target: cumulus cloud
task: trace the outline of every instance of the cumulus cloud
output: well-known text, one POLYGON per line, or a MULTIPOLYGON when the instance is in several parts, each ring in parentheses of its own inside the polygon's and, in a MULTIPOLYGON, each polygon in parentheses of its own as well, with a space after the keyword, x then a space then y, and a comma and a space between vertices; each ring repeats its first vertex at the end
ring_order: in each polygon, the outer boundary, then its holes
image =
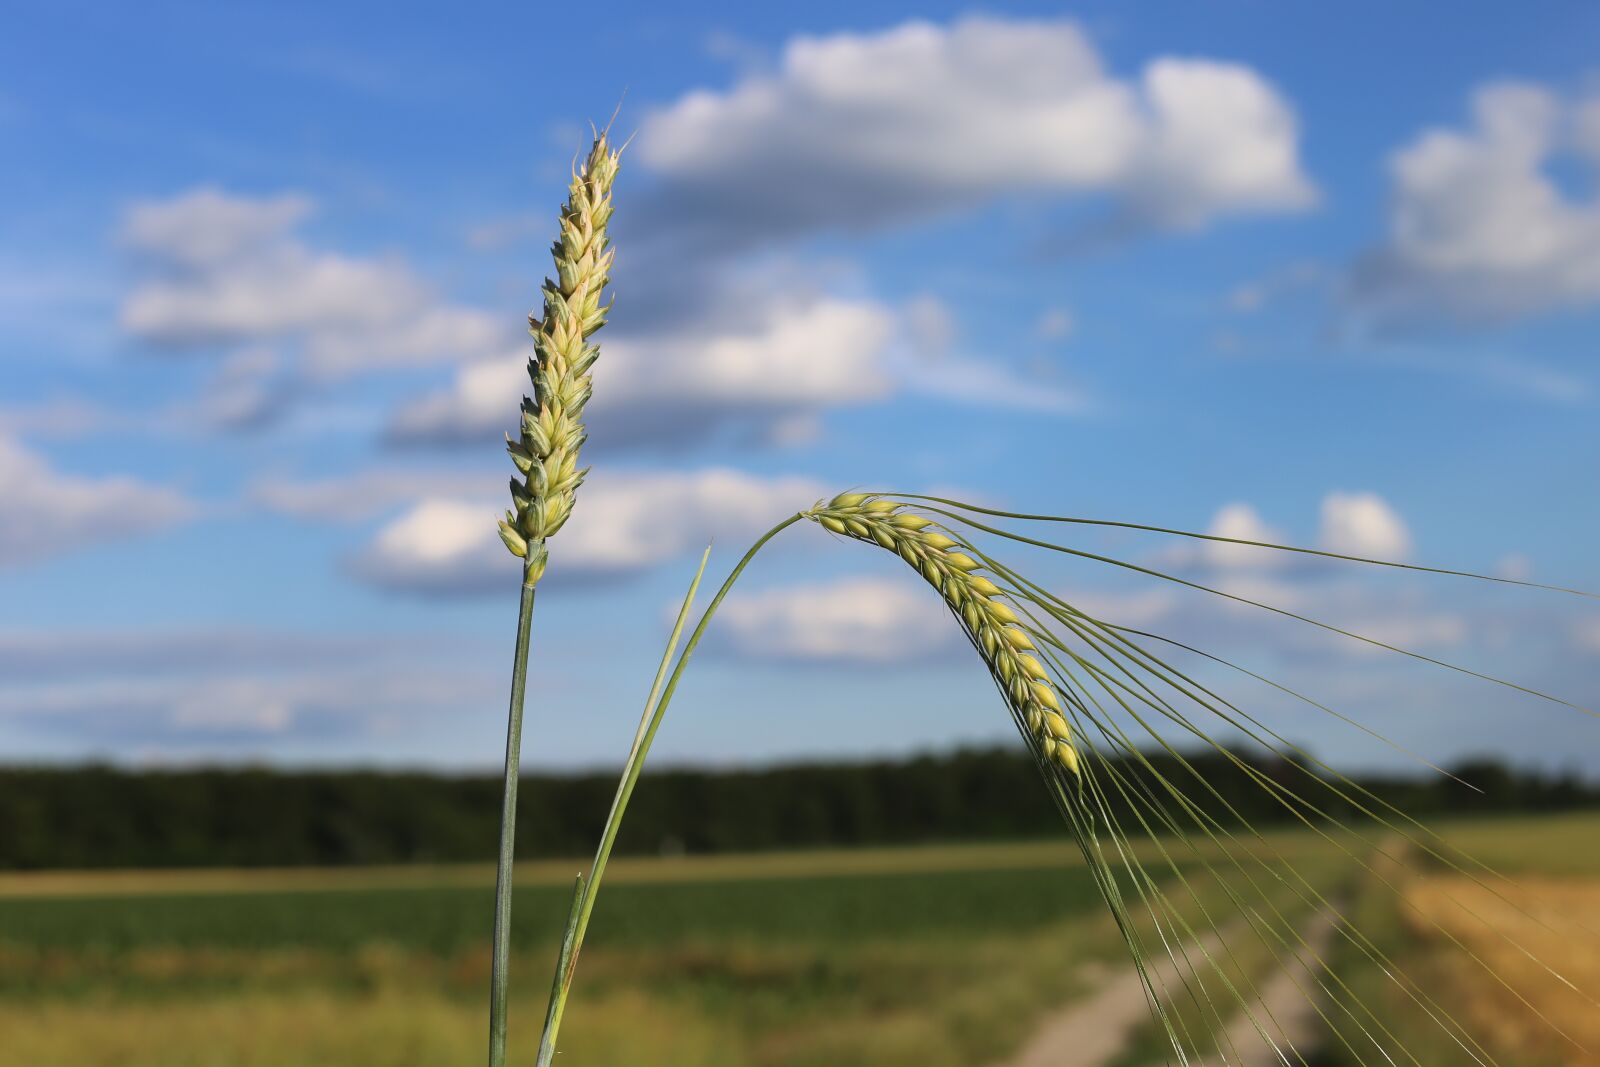
POLYGON ((204 187, 166 200, 137 204, 128 211, 122 227, 122 241, 134 254, 138 275, 120 310, 122 328, 153 346, 178 350, 278 343, 293 347, 309 377, 329 378, 374 368, 452 361, 503 347, 509 335, 505 325, 485 312, 444 302, 401 260, 352 257, 312 248, 295 231, 313 208, 304 196, 248 197, 204 187))
POLYGON ((4 436, 0 436, 0 549, 0 566, 24 564, 87 546, 106 543, 160 530, 192 516, 195 507, 179 492, 126 477, 85 477, 59 472, 43 458, 4 436))
MULTIPOLYGON (((595 399, 588 410, 596 438, 614 445, 700 437, 731 421, 758 428, 782 424, 787 417, 829 406, 863 403, 883 398, 891 388, 883 363, 895 323, 893 312, 874 301, 821 298, 775 299, 758 322, 697 322, 660 335, 606 338, 603 358, 594 365, 595 399)), ((528 386, 524 354, 466 366, 448 389, 418 400, 398 412, 391 430, 401 439, 472 440, 499 434, 528 386)))
POLYGON ((1537 312, 1600 304, 1600 191, 1570 192, 1556 175, 1559 167, 1575 165, 1600 178, 1600 97, 1572 103, 1537 85, 1498 82, 1480 89, 1473 99, 1471 124, 1465 129, 1431 129, 1395 154, 1390 163, 1392 191, 1386 240, 1356 263, 1348 280, 1348 296, 1354 308, 1381 328, 1494 323, 1537 312))
POLYGON ((1006 195, 1108 195, 1145 226, 1196 227, 1222 215, 1304 209, 1316 195, 1300 166, 1296 118, 1287 102, 1261 75, 1244 65, 1201 59, 1158 57, 1131 81, 1110 74, 1083 31, 1072 21, 970 17, 945 25, 914 21, 877 33, 846 33, 791 39, 773 71, 747 73, 726 91, 695 90, 645 119, 635 148, 641 162, 666 182, 652 210, 653 222, 676 242, 727 250, 829 230, 857 230, 935 216, 1006 195))
POLYGON ((0 726, 13 741, 19 734, 49 752, 63 744, 81 756, 88 738, 92 755, 123 759, 159 754, 240 756, 293 745, 384 733, 440 721, 442 712, 457 721, 464 707, 492 706, 494 672, 462 660, 467 648, 446 635, 349 635, 221 626, 201 627, 0 631, 0 726))
MULTIPOLYGON (((822 484, 800 477, 763 478, 724 468, 689 472, 637 473, 596 473, 582 489, 582 505, 551 546, 553 580, 610 578, 634 573, 706 545, 713 538, 754 536, 785 514, 810 505, 826 493, 822 484)), ((504 589, 517 567, 498 537, 496 521, 505 504, 494 498, 429 497, 416 502, 403 514, 381 527, 355 558, 353 566, 357 575, 376 585, 397 590, 434 595, 466 595, 504 589)))
MULTIPOLYGON (((1399 575, 1299 554, 1225 543, 1201 542, 1173 546, 1154 557, 1158 570, 1175 571, 1237 600, 1225 600, 1171 586, 1159 586, 1136 593, 1091 594, 1084 608, 1112 622, 1146 628, 1214 650, 1232 646, 1252 648, 1270 656, 1322 662, 1381 653, 1381 649, 1262 610, 1248 601, 1307 616, 1381 643, 1435 652, 1465 643, 1471 635, 1465 616, 1406 584, 1399 575)), ((1412 537, 1405 521, 1389 503, 1376 493, 1332 491, 1323 496, 1314 546, 1334 553, 1401 562, 1411 553, 1412 537)), ((1204 532, 1214 536, 1292 546, 1303 542, 1269 523, 1251 505, 1237 501, 1220 508, 1204 532)))
POLYGON ((420 669, 391 656, 389 662, 267 673, 73 680, 0 689, 0 718, 25 726, 33 735, 95 740, 105 754, 124 758, 153 750, 167 753, 220 751, 236 757, 259 747, 389 732, 409 721, 417 725, 475 703, 489 704, 493 697, 485 676, 431 665, 420 669))
MULTIPOLYGON (((958 625, 913 575, 897 577, 853 577, 735 593, 718 613, 718 641, 725 649, 751 658, 781 662, 880 665, 944 658, 965 648, 958 625)), ((1080 611, 1111 624, 1155 632, 1225 656, 1247 648, 1256 661, 1292 661, 1308 665, 1337 663, 1384 654, 1383 650, 1244 604, 1164 585, 1119 589, 1068 589, 1058 594, 1080 611)), ((1437 652, 1461 645, 1471 635, 1464 617, 1404 590, 1326 583, 1313 589, 1289 577, 1248 571, 1218 574, 1211 583, 1228 594, 1303 613, 1371 639, 1404 648, 1437 652)))
MULTIPOLYGON (((1081 412, 1087 400, 1060 382, 1029 380, 1004 365, 961 353, 954 344, 957 325, 943 303, 925 296, 898 308, 870 299, 775 291, 762 294, 732 317, 710 315, 680 322, 648 334, 622 332, 603 341, 603 357, 594 365, 595 396, 586 412, 596 441, 608 447, 696 443, 720 432, 763 444, 783 443, 810 428, 825 409, 878 403, 897 394, 913 393, 964 404, 1067 414, 1081 412)), ((400 408, 388 427, 392 438, 410 442, 477 442, 500 435, 528 386, 524 353, 514 352, 461 367, 451 383, 400 408)))
POLYGON ((959 643, 959 628, 938 605, 931 592, 909 577, 905 580, 859 577, 738 594, 725 603, 718 616, 719 635, 737 652, 752 657, 793 662, 879 664, 927 659, 947 653, 959 643))
MULTIPOLYGON (((1218 510, 1205 532, 1213 536, 1275 544, 1286 544, 1290 541, 1283 532, 1266 524, 1253 507, 1244 503, 1231 503, 1218 510)), ((1195 549, 1204 563, 1212 568, 1231 569, 1281 567, 1287 560, 1284 554, 1243 545, 1220 542, 1203 542, 1195 549)))
POLYGON ((299 518, 342 523, 362 522, 414 505, 418 500, 431 498, 492 500, 505 490, 507 478, 499 473, 487 474, 480 468, 466 471, 448 467, 393 467, 371 467, 353 474, 308 480, 277 476, 260 477, 248 490, 249 500, 273 512, 299 518))
POLYGON ((1392 655, 1375 645, 1343 636, 1261 608, 1258 604, 1300 614, 1376 642, 1434 654, 1463 645, 1472 633, 1463 614, 1418 595, 1413 589, 1383 583, 1368 584, 1355 580, 1310 582, 1306 573, 1273 573, 1256 570, 1228 570, 1205 574, 1201 582, 1237 601, 1170 586, 1121 591, 1069 590, 1061 595, 1080 610, 1109 623, 1157 633, 1213 653, 1255 662, 1290 661, 1305 664, 1346 663, 1350 658, 1392 655))
POLYGON ((353 559, 354 573, 376 585, 412 592, 445 595, 475 594, 506 587, 517 573, 516 561, 504 550, 494 529, 497 505, 446 498, 429 498, 418 502, 398 518, 384 526, 353 559))
MULTIPOLYGON (((1411 532, 1397 511, 1377 493, 1332 491, 1324 495, 1319 512, 1319 528, 1313 546, 1338 554, 1402 562, 1411 552, 1411 532)), ((1225 573, 1325 570, 1328 564, 1314 557, 1239 544, 1202 541, 1175 544, 1159 554, 1158 561, 1170 566, 1193 568, 1225 573)), ((1266 522, 1251 504, 1233 501, 1218 510, 1204 532, 1214 537, 1290 546, 1301 544, 1295 537, 1266 522)))
POLYGON ((1331 492, 1322 501, 1319 543, 1323 549, 1347 555, 1401 562, 1410 553, 1411 539, 1405 523, 1388 503, 1376 494, 1331 492))
POLYGON ((131 417, 124 411, 111 409, 79 397, 61 396, 41 403, 0 409, 0 438, 23 436, 35 439, 77 439, 104 432, 108 429, 138 424, 139 419, 131 417))
POLYGON ((201 188, 170 200, 139 203, 128 210, 122 229, 123 240, 132 250, 175 266, 200 267, 233 259, 256 249, 279 242, 285 233, 309 216, 314 206, 308 198, 294 194, 256 198, 231 196, 215 188, 201 188))

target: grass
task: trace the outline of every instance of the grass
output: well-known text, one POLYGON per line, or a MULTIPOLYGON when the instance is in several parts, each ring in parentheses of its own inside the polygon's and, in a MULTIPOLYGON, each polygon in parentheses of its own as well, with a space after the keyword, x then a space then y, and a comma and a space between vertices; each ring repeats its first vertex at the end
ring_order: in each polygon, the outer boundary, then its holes
POLYGON ((1514 816, 1478 820, 1449 827, 1445 836, 1450 843, 1497 871, 1513 878, 1526 873, 1550 876, 1600 877, 1600 849, 1585 847, 1584 842, 1596 840, 1596 816, 1591 812, 1540 816, 1536 819, 1514 816))
MULTIPOLYGON (((9 1063, 87 1067, 365 1067, 435 1067, 482 1062, 483 1024, 480 999, 457 1000, 409 990, 354 994, 307 990, 289 993, 250 993, 194 999, 153 1013, 144 1005, 119 1002, 50 1001, 0 1004, 0 1033, 4 1033, 9 1063)), ((675 1063, 714 1066, 740 1064, 738 1046, 715 1024, 701 1021, 678 1006, 632 995, 596 999, 597 1012, 575 1012, 567 1030, 578 1061, 595 1067, 630 1067, 653 1062, 663 1048, 671 1050, 675 1063), (615 1026, 616 1018, 627 1018, 628 1026, 615 1026)), ((543 995, 514 997, 511 1005, 517 1018, 538 1018, 543 995)))
MULTIPOLYGON (((617 884, 598 905, 592 944, 652 945, 701 936, 847 941, 865 936, 911 937, 942 929, 961 928, 976 932, 1017 931, 1093 908, 1099 899, 1086 879, 1069 877, 1061 866, 801 878, 617 884)), ((305 948, 348 950, 377 941, 432 954, 458 953, 484 940, 488 889, 432 888, 140 896, 12 899, 0 903, 0 918, 12 947, 121 951, 149 944, 230 949, 305 948)), ((511 944, 521 948, 555 944, 570 894, 565 887, 526 887, 517 889, 511 944)))

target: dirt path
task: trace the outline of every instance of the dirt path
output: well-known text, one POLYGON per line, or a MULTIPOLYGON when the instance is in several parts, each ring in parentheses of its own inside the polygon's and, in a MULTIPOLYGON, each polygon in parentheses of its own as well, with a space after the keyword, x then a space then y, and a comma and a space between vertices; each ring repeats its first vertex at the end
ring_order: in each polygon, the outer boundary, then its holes
MULTIPOLYGON (((1017 1054, 996 1067, 1099 1067, 1121 1051, 1138 1027, 1151 1017, 1144 986, 1136 970, 1118 971, 1093 994, 1068 1006, 1047 1020, 1017 1054)), ((1147 968, 1156 990, 1176 988, 1181 971, 1170 959, 1147 968)), ((1205 939, 1207 951, 1215 950, 1216 938, 1205 939)), ((1200 959, 1195 948, 1190 949, 1191 958, 1200 959)))
POLYGON ((1262 1035, 1243 1010, 1229 1025, 1221 1047, 1227 1051, 1226 1059, 1219 1055, 1198 1062, 1194 1067, 1281 1067, 1287 1054, 1290 1062, 1299 1062, 1296 1051, 1303 1057, 1309 1055, 1318 1042, 1320 1018, 1313 1002, 1307 996, 1317 994, 1317 958, 1326 956, 1336 930, 1332 912, 1324 912, 1302 933, 1308 946, 1259 986, 1257 1000, 1250 1006, 1256 1021, 1284 1051, 1282 1055, 1262 1035))
MULTIPOLYGON (((1124 1049, 1138 1027, 1151 1019, 1143 984, 1135 970, 1118 973, 1091 996, 1074 1002, 1045 1021, 1019 1052, 996 1067, 1102 1067, 1124 1049)), ((1301 991, 1316 988, 1303 960, 1313 959, 1310 950, 1272 975, 1262 986, 1251 1011, 1280 1045, 1308 1051, 1316 1036, 1317 1013, 1301 991), (1269 1012, 1277 1027, 1268 1024, 1269 1012)), ((1262 1037, 1243 1011, 1227 1029, 1229 1054, 1193 1064, 1198 1067, 1281 1067, 1283 1060, 1262 1037)), ((1331 913, 1318 916, 1304 934, 1317 955, 1325 953, 1334 929, 1331 913)), ((1157 990, 1178 988, 1180 975, 1189 971, 1168 961, 1148 969, 1157 990)), ((1197 968, 1206 966, 1198 948, 1191 945, 1188 956, 1197 968)), ((1206 951, 1216 951, 1216 938, 1203 940, 1206 951)))

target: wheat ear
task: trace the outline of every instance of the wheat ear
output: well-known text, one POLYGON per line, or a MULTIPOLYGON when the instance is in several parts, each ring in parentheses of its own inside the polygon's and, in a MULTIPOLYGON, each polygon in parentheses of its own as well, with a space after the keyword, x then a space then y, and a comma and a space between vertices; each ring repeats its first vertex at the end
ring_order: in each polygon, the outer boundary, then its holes
POLYGON ((514 506, 500 523, 500 534, 511 552, 525 560, 525 581, 536 585, 547 563, 546 541, 566 523, 587 470, 578 468, 581 448, 586 439, 582 416, 592 391, 591 370, 600 350, 588 340, 605 323, 609 307, 599 304, 614 257, 606 230, 612 214, 611 190, 621 156, 599 132, 588 157, 572 177, 568 199, 561 209, 560 235, 551 248, 556 277, 545 280, 543 314, 529 319, 535 352, 528 365, 533 395, 523 399, 520 435, 516 441, 507 436, 507 449, 520 475, 509 484, 514 506))
POLYGON ((901 510, 908 506, 894 500, 860 493, 844 493, 804 514, 830 531, 870 543, 897 554, 939 592, 979 652, 1019 721, 1025 724, 1041 757, 1079 775, 1080 757, 1050 673, 1028 652, 1035 651, 1034 642, 1005 598, 1006 591, 978 571, 983 567, 926 517, 901 510))
POLYGON ((514 506, 498 526, 507 549, 524 561, 506 743, 492 947, 489 1050, 489 1067, 504 1067, 506 1055, 509 941, 516 812, 528 653, 536 587, 545 572, 548 556, 546 543, 569 519, 577 490, 587 472, 577 467, 584 436, 582 414, 591 392, 590 370, 600 350, 587 339, 604 324, 609 307, 599 305, 614 255, 608 246, 607 227, 612 213, 611 188, 619 165, 619 151, 611 149, 605 132, 598 132, 588 157, 573 174, 559 222, 560 233, 552 248, 556 277, 545 279, 543 315, 529 318, 535 351, 528 364, 533 396, 523 398, 520 437, 506 445, 520 476, 509 483, 514 506))

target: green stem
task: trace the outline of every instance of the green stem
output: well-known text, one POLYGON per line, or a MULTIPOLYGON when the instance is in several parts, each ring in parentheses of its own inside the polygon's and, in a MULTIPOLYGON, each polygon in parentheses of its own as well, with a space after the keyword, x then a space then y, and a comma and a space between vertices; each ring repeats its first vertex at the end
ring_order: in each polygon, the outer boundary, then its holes
POLYGON ((680 613, 658 672, 614 799, 590 873, 566 935, 571 951, 563 950, 536 1064, 540 1067, 550 1067, 556 1048, 557 1034, 594 901, 626 809, 655 736, 685 668, 717 610, 739 576, 767 542, 804 516, 796 514, 779 523, 756 541, 731 572, 709 604, 685 646, 663 690, 662 683, 706 563, 704 558, 680 613))
MULTIPOLYGON (((576 879, 568 920, 561 945, 544 1027, 544 1034, 553 1034, 559 1027, 567 998, 561 994, 562 984, 570 973, 571 963, 576 947, 580 913, 586 894, 586 881, 580 873, 576 879)), ((539 1062, 545 1062, 544 1043, 542 1039, 539 1062)))
POLYGON ((512 881, 525 688, 531 629, 536 589, 524 571, 510 700, 504 772, 502 813, 496 881, 491 978, 489 1067, 504 1067, 506 1059, 508 975, 512 881))

